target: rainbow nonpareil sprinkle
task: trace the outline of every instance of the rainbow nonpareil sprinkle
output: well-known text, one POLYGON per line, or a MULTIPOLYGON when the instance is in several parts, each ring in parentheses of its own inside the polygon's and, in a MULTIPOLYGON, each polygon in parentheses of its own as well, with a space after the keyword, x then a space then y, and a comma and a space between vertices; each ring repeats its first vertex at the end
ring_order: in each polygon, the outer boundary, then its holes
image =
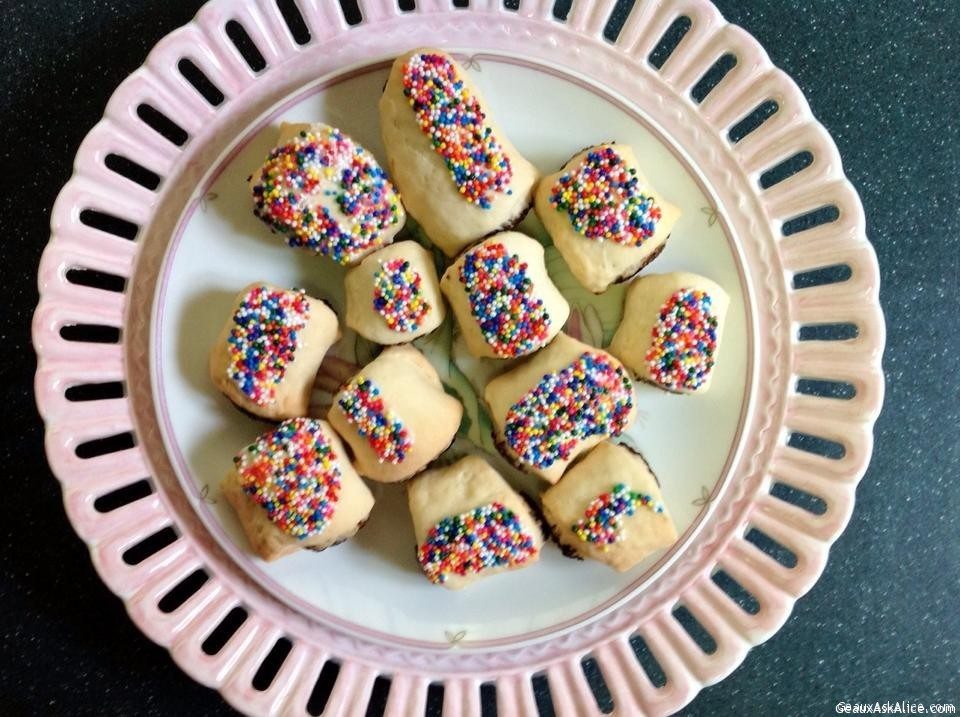
POLYGON ((262 436, 233 459, 244 492, 266 511, 271 522, 288 534, 301 540, 320 534, 334 515, 341 487, 338 458, 318 421, 307 418, 298 418, 284 421, 273 431, 262 436))
POLYGON ((257 405, 265 406, 275 402, 277 388, 283 380, 287 367, 294 359, 299 343, 299 335, 309 319, 309 302, 303 291, 288 291, 274 290, 262 285, 253 288, 245 295, 233 316, 233 325, 227 339, 228 357, 227 374, 243 394, 257 405))
POLYGON ((509 187, 512 176, 511 163, 485 119, 485 115, 477 98, 464 86, 464 82, 450 58, 440 54, 415 54, 403 65, 403 91, 414 111, 421 130, 430 138, 434 151, 442 157, 451 177, 466 201, 488 210, 496 193, 513 194, 509 187))
POLYGON ((656 324, 652 328, 652 343, 645 356, 652 380, 668 389, 695 390, 706 382, 714 365, 717 342, 718 319, 712 312, 712 299, 706 291, 682 289, 673 294, 661 307, 656 324))
POLYGON ((648 508, 657 513, 664 513, 664 505, 649 495, 629 490, 625 484, 620 483, 614 486, 612 491, 598 496, 587 506, 583 517, 572 526, 572 530, 580 540, 599 545, 605 552, 612 545, 622 540, 624 536, 623 518, 635 515, 638 506, 648 508))
POLYGON ((253 186, 254 213, 274 229, 285 234, 289 245, 314 250, 342 264, 349 263, 368 251, 384 243, 382 232, 400 221, 400 200, 392 185, 371 154, 335 128, 323 126, 300 135, 272 151, 257 176, 259 181, 253 186))
POLYGON ((386 462, 398 464, 403 461, 413 444, 413 440, 409 431, 395 414, 386 408, 378 385, 361 375, 357 375, 341 392, 338 397, 338 404, 348 422, 355 427, 360 435, 365 437, 381 463, 386 462))
POLYGON ((539 384, 511 407, 506 416, 504 434, 507 443, 522 462, 537 468, 549 468, 558 460, 567 460, 580 441, 596 435, 617 436, 627 426, 633 406, 633 385, 622 366, 601 352, 584 352, 579 358, 563 369, 544 375, 539 384))
POLYGON ((374 273, 373 307, 391 330, 399 332, 412 332, 418 330, 420 323, 432 308, 423 296, 421 275, 411 267, 409 261, 399 258, 380 263, 380 268, 374 273))
POLYGON ((610 146, 588 153, 575 170, 562 174, 552 187, 549 202, 559 211, 566 211, 575 230, 590 239, 598 241, 612 241, 625 246, 639 246, 654 233, 663 213, 652 197, 641 192, 636 169, 626 166, 622 157, 610 146))
POLYGON ((427 577, 434 583, 443 584, 450 575, 464 576, 477 573, 489 568, 519 566, 537 554, 537 549, 532 535, 524 530, 516 514, 497 501, 461 514, 444 518, 428 532, 425 542, 419 546, 417 553, 418 561, 427 577))
POLYGON ((476 321, 486 341, 496 355, 504 358, 524 355, 541 347, 550 337, 549 332, 551 321, 541 299, 534 297, 532 281, 527 275, 528 266, 515 254, 511 254, 502 243, 482 244, 467 252, 459 270, 459 279, 467 294, 472 316, 476 321))

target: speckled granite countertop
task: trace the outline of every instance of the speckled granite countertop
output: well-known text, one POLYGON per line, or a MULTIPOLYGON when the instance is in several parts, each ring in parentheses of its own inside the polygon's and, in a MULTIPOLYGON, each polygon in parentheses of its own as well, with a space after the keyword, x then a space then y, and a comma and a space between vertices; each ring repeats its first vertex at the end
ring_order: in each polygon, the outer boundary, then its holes
MULTIPOLYGON (((777 635, 753 651, 729 678, 699 694, 685 714, 833 714, 838 701, 960 702, 960 457, 960 383, 953 363, 960 344, 955 292, 960 276, 960 6, 956 0, 879 0, 867 3, 838 0, 718 0, 723 14, 758 37, 775 63, 795 78, 838 145, 849 177, 861 193, 883 276, 882 300, 888 323, 887 400, 876 430, 876 450, 849 526, 834 548, 825 573, 777 635)), ((87 0, 3 3, 0 94, 4 128, 2 188, 5 306, 0 315, 0 337, 11 352, 0 368, 5 424, 2 440, 6 507, 0 531, 3 559, 0 568, 0 714, 229 714, 218 694, 192 682, 128 620, 120 602, 98 581, 84 547, 66 522, 58 485, 47 469, 32 394, 34 363, 28 328, 36 300, 35 269, 48 234, 48 214, 82 138, 98 119, 111 92, 163 35, 189 20, 202 3, 196 0, 87 0)))

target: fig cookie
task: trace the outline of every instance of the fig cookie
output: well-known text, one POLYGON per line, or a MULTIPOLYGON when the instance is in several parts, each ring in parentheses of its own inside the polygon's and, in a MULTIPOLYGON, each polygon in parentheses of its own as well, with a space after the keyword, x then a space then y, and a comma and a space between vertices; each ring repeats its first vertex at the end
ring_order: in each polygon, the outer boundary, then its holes
POLYGON ((584 287, 595 293, 603 293, 612 283, 630 278, 660 254, 680 214, 680 210, 666 201, 643 177, 632 149, 628 145, 606 144, 589 148, 577 154, 557 173, 544 177, 536 191, 535 208, 538 215, 573 274, 584 287))
POLYGON ((416 348, 406 345, 387 348, 373 361, 364 367, 335 395, 328 419, 333 427, 351 447, 357 470, 365 477, 382 482, 395 482, 409 478, 420 471, 450 445, 459 427, 463 411, 460 401, 447 394, 435 369, 416 348))
POLYGON ((729 304, 729 297, 719 285, 704 277, 684 272, 645 276, 634 282, 628 290, 625 300, 623 319, 609 347, 609 351, 622 360, 637 378, 668 391, 679 393, 703 393, 709 389, 722 330, 729 304))
POLYGON ((432 255, 415 241, 401 241, 379 250, 369 255, 357 266, 348 271, 345 277, 346 311, 345 324, 363 337, 383 345, 406 343, 430 333, 440 326, 446 316, 446 306, 442 298, 439 281, 432 255))
POLYGON ((483 577, 528 566, 537 561, 544 540, 539 526, 525 500, 482 457, 468 456, 449 466, 430 470, 413 479, 406 488, 418 546, 417 560, 428 579, 449 589, 458 590, 483 577))
POLYGON ((666 508, 656 479, 643 458, 626 447, 607 441, 599 445, 567 472, 559 482, 543 493, 542 500, 544 516, 561 546, 579 556, 600 561, 619 571, 629 570, 655 551, 672 545, 677 539, 676 529, 666 508))
POLYGON ((285 235, 289 246, 309 249, 328 257, 339 264, 352 265, 374 250, 390 243, 405 222, 405 213, 398 194, 373 155, 338 129, 324 124, 285 124, 281 125, 277 144, 264 163, 249 179, 255 215, 274 230, 285 235))
POLYGON ((468 350, 476 357, 513 358, 529 354, 548 344, 560 331, 569 316, 569 304, 553 283, 547 272, 542 244, 518 232, 505 232, 496 235, 463 253, 445 272, 441 281, 441 287, 456 317, 468 350))
POLYGON ((264 560, 271 561, 304 549, 321 550, 343 541, 355 534, 367 519, 374 503, 372 494, 347 459, 341 441, 326 422, 307 418, 294 418, 286 421, 262 435, 234 458, 234 466, 220 485, 224 496, 235 511, 252 548, 264 560))
POLYGON ((626 370, 618 360, 608 353, 580 342, 561 333, 550 345, 519 366, 492 380, 485 389, 485 398, 502 447, 508 457, 524 469, 555 484, 576 457, 607 438, 618 435, 630 427, 636 416, 633 385, 626 370))
POLYGON ((324 355, 340 335, 336 314, 324 303, 307 295, 301 290, 284 290, 265 283, 254 283, 244 289, 235 300, 232 311, 212 348, 209 360, 209 372, 214 385, 240 409, 255 416, 271 420, 299 417, 307 414, 314 382, 324 355))
POLYGON ((462 67, 451 55, 436 49, 418 49, 403 54, 395 61, 380 101, 381 128, 391 175, 403 194, 406 207, 434 244, 450 258, 491 233, 515 226, 529 209, 538 177, 536 168, 518 152, 501 129, 490 117, 482 96, 462 67))

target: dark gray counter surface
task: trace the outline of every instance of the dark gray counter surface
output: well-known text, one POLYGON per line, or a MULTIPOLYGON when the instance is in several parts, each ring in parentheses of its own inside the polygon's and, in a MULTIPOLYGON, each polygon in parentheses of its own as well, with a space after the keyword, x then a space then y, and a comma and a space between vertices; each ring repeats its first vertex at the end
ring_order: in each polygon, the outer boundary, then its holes
MULTIPOLYGON (((960 703, 960 476, 957 353, 960 349, 957 286, 960 281, 960 3, 956 0, 719 0, 720 10, 760 39, 775 63, 795 78, 839 146, 848 175, 861 194, 883 274, 882 299, 888 323, 887 400, 877 427, 874 460, 858 491, 857 508, 822 577, 778 634, 750 653, 743 665, 724 681, 701 692, 686 714, 833 714, 836 702, 903 700, 960 703)), ((2 1, 0 104, 3 115, 0 215, 4 301, 0 314, 0 338, 11 354, 0 365, 3 413, 2 458, 5 503, 0 528, 0 714, 217 714, 230 712, 216 693, 194 683, 129 622, 121 603, 98 581, 85 548, 66 522, 58 485, 44 462, 42 428, 33 406, 32 383, 35 365, 28 327, 37 298, 35 269, 48 235, 49 208, 66 179, 80 140, 99 118, 111 92, 162 36, 189 20, 202 4, 196 0, 37 0, 29 2, 2 1)))

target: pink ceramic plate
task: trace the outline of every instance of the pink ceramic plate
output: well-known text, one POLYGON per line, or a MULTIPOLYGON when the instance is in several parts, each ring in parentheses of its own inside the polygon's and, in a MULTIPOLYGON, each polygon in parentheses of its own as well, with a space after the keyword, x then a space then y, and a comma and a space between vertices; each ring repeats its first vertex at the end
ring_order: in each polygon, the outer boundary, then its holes
MULTIPOLYGON (((496 699, 499 715, 537 714, 534 684, 560 715, 670 713, 737 667, 749 648, 773 634, 824 567, 829 546, 846 524, 872 445, 871 427, 881 406, 884 327, 878 303, 878 273, 857 195, 844 177, 835 147, 790 79, 774 68, 752 37, 724 21, 706 0, 639 0, 621 29, 607 25, 615 1, 575 1, 564 19, 548 0, 522 0, 518 11, 484 0, 460 9, 447 0, 420 0, 406 13, 389 0, 363 0, 349 23, 333 0, 213 0, 188 25, 166 37, 116 93, 78 154, 73 175, 54 207, 51 240, 40 267, 41 302, 35 316, 38 404, 47 424, 47 450, 73 525, 90 547, 95 566, 143 632, 167 648, 185 671, 249 714, 359 714, 384 699, 388 715, 422 714, 429 697, 449 715, 480 714, 482 701, 496 699), (416 575, 401 494, 380 488, 374 517, 356 541, 322 555, 302 554, 271 567, 251 558, 215 487, 228 456, 260 429, 214 399, 202 376, 206 337, 222 319, 231 292, 254 279, 311 286, 338 303, 338 270, 281 247, 250 216, 242 180, 269 147, 278 119, 323 120, 339 125, 381 156, 374 106, 389 58, 421 44, 448 47, 465 59, 517 147, 547 171, 584 145, 615 138, 637 146, 647 173, 685 213, 655 270, 690 269, 720 279, 734 297, 723 352, 710 394, 688 400, 641 388, 639 428, 630 436, 657 469, 682 536, 672 549, 620 577, 596 564, 575 564, 548 550, 536 568, 499 577, 455 597, 416 575)), ((576 308, 570 330, 601 345, 619 320, 618 292, 598 301, 579 292, 557 259, 549 268, 576 308)), ((474 425, 465 437, 483 444, 484 420, 454 340, 421 346, 464 400, 474 425)), ((346 357, 362 363, 365 347, 351 341, 346 357)), ((532 218, 524 229, 543 232, 532 218)))

